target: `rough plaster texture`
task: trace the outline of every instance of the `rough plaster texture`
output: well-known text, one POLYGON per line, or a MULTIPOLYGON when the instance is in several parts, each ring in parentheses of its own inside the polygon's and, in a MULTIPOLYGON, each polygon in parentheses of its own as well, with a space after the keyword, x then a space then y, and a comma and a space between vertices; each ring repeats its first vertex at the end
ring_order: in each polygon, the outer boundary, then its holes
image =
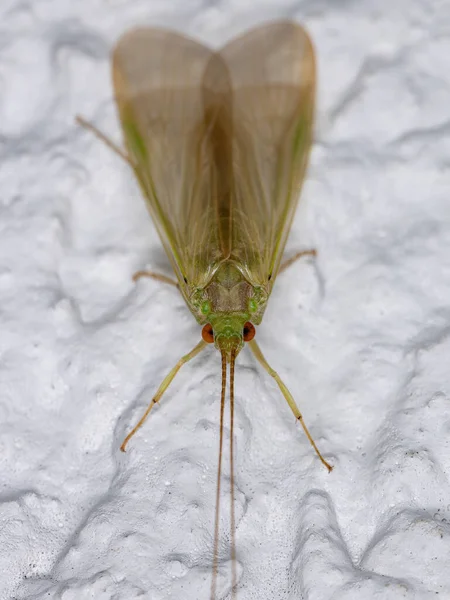
MULTIPOLYGON (((162 377, 198 339, 199 329, 176 291, 150 279, 133 285, 130 274, 147 265, 169 274, 168 266, 130 170, 90 135, 73 124, 77 111, 119 140, 109 74, 109 52, 117 37, 136 24, 166 25, 216 45, 260 21, 287 16, 305 23, 314 38, 318 57, 320 95, 316 142, 302 205, 295 222, 286 254, 311 245, 319 249, 317 261, 298 263, 279 278, 258 337, 267 357, 291 388, 318 443, 335 468, 330 476, 319 464, 275 386, 246 350, 240 357, 236 385, 236 447, 238 600, 424 600, 450 597, 450 403, 450 68, 450 3, 436 0, 271 1, 43 0, 1 0, 0 13, 0 598, 60 600, 203 600, 209 597, 220 387, 219 359, 212 349, 186 368, 125 455, 117 450, 127 429, 136 421, 162 377)), ((226 599, 229 592, 227 485, 225 481, 221 532, 219 598, 226 599)))

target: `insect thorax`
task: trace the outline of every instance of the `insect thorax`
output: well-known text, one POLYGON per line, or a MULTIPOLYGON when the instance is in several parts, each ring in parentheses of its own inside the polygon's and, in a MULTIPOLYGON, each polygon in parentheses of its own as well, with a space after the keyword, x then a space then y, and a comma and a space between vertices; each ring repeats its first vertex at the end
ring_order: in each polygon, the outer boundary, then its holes
POLYGON ((219 267, 208 284, 202 289, 195 290, 188 304, 200 325, 209 322, 219 315, 242 317, 243 322, 250 321, 256 324, 260 324, 267 301, 267 294, 261 286, 255 286, 249 283, 237 266, 231 261, 224 261, 219 267))

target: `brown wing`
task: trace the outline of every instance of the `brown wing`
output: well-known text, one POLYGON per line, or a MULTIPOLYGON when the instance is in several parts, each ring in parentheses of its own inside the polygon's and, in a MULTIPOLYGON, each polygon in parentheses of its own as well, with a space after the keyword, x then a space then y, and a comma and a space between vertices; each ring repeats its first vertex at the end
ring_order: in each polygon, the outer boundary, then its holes
POLYGON ((315 62, 313 46, 307 33, 300 25, 290 22, 279 22, 262 26, 230 42, 220 53, 230 72, 233 94, 232 126, 233 144, 233 187, 231 237, 231 255, 252 285, 263 285, 270 291, 278 269, 300 193, 308 161, 312 138, 315 91, 315 62))
POLYGON ((260 27, 231 42, 218 54, 179 34, 153 29, 139 29, 126 34, 118 43, 113 56, 113 76, 116 97, 127 147, 153 219, 187 300, 195 289, 204 288, 222 260, 232 259, 253 285, 264 285, 269 292, 277 272, 304 177, 311 143, 315 84, 314 52, 308 36, 301 26, 286 21, 260 27))
POLYGON ((219 56, 201 45, 176 33, 153 29, 137 29, 120 38, 113 55, 113 77, 115 93, 127 149, 135 165, 135 172, 145 196, 150 212, 187 300, 194 289, 203 287, 230 249, 230 233, 229 192, 226 184, 232 181, 230 101, 231 92, 227 69, 219 56))

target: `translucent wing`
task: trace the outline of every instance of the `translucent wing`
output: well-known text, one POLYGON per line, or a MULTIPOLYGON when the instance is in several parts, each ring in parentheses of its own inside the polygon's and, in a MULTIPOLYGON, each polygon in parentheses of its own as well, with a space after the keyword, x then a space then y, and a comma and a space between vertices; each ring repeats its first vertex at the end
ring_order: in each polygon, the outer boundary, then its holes
POLYGON ((145 196, 150 212, 187 300, 193 289, 204 287, 222 259, 230 253, 230 186, 232 181, 231 132, 232 125, 230 116, 231 88, 227 70, 220 56, 199 44, 176 33, 152 29, 137 29, 120 38, 113 55, 113 79, 116 99, 128 152, 135 166, 135 172, 145 196))
POLYGON ((263 285, 269 291, 275 278, 299 195, 311 144, 315 80, 314 55, 311 43, 305 31, 298 25, 286 22, 263 26, 231 42, 218 54, 178 34, 154 29, 133 30, 120 39, 113 56, 113 77, 116 97, 127 147, 155 224, 187 300, 195 289, 202 288, 208 283, 221 262, 227 259, 233 260, 252 285, 263 285))
POLYGON ((313 46, 307 33, 301 26, 290 22, 279 22, 260 27, 229 43, 220 53, 230 72, 233 94, 232 128, 233 142, 233 189, 231 231, 231 259, 235 260, 250 283, 265 286, 269 292, 277 273, 299 196, 307 165, 312 138, 315 91, 315 62, 313 46))

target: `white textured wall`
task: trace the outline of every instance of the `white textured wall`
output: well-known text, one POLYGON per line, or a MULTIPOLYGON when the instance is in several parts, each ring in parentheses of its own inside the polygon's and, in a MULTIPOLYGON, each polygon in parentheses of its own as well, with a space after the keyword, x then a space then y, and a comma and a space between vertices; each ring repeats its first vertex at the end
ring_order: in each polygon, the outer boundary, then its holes
MULTIPOLYGON (((2 599, 123 600, 208 600, 209 591, 220 388, 220 361, 212 349, 185 369, 124 456, 118 449, 125 433, 138 418, 162 377, 199 338, 198 327, 176 291, 149 279, 133 285, 130 274, 145 266, 170 271, 129 169, 95 139, 75 126, 73 118, 78 111, 119 140, 109 74, 109 51, 121 33, 136 24, 164 24, 216 45, 247 28, 269 18, 290 17, 306 24, 316 44, 319 70, 319 107, 317 138, 302 205, 286 253, 313 245, 319 250, 318 261, 298 263, 279 278, 258 337, 268 358, 290 386, 319 445, 336 468, 330 475, 320 466, 277 389, 246 350, 240 357, 236 385, 237 551, 239 563, 239 600, 424 600, 450 597, 450 401, 450 3, 422 0, 272 1, 52 0, 0 0, 0 595, 2 599)), ((227 551, 228 511, 224 511, 222 525, 220 599, 228 593, 227 551)))

